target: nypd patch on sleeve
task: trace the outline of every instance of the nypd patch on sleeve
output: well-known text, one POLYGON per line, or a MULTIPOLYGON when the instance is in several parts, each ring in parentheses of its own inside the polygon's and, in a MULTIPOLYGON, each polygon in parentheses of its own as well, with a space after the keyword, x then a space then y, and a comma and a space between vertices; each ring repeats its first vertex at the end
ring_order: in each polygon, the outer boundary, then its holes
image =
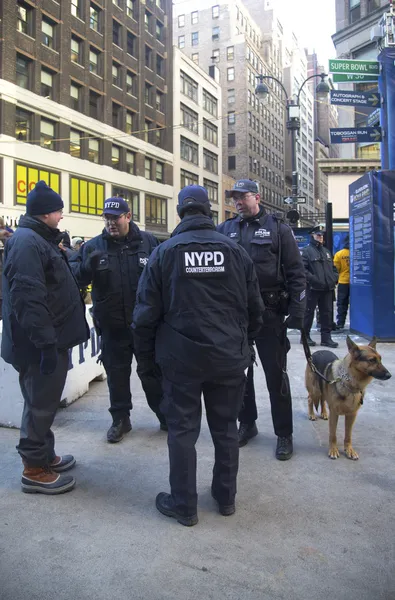
POLYGON ((220 277, 227 276, 229 271, 229 256, 228 249, 224 247, 220 249, 204 250, 193 250, 185 247, 179 249, 178 262, 179 260, 179 272, 181 276, 194 278, 209 277, 220 277))

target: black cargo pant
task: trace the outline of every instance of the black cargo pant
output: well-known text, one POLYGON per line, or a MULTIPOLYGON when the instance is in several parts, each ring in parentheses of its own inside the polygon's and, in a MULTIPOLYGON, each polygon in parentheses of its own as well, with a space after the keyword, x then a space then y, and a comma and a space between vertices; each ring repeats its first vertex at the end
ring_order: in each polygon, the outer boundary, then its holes
MULTIPOLYGON (((110 398, 110 411, 114 423, 129 415, 132 408, 132 396, 130 386, 131 368, 134 351, 133 333, 131 328, 121 328, 117 329, 103 329, 101 333, 101 359, 107 375, 107 381, 110 398)), ((137 365, 137 372, 146 396, 147 402, 152 411, 157 415, 161 422, 163 419, 159 406, 162 399, 162 389, 159 369, 155 369, 137 365)))
POLYGON ((339 282, 337 290, 337 326, 344 327, 347 315, 349 303, 350 289, 349 284, 340 284, 339 282))
MULTIPOLYGON (((284 437, 293 434, 292 401, 289 380, 286 370, 287 356, 290 346, 284 325, 284 315, 267 310, 264 324, 255 340, 257 351, 264 370, 270 399, 272 419, 276 436, 284 437)), ((247 424, 251 424, 255 422, 258 416, 255 395, 253 376, 253 367, 251 366, 248 371, 245 391, 242 408, 239 415, 239 422, 247 424)))
POLYGON ((51 428, 59 405, 66 380, 69 362, 68 350, 64 351, 58 351, 58 359, 55 371, 49 375, 41 375, 39 362, 28 364, 21 367, 15 367, 19 374, 19 381, 24 403, 20 433, 20 439, 17 449, 24 462, 31 467, 45 467, 55 459, 55 439, 51 428))
POLYGON ((202 392, 204 398, 207 420, 215 450, 215 459, 213 471, 212 488, 219 503, 227 505, 233 503, 235 498, 239 458, 237 423, 237 416, 242 402, 245 380, 245 376, 243 372, 216 379, 196 379, 167 371, 163 373, 163 390, 164 396, 161 408, 166 418, 168 429, 168 442, 170 469, 170 482, 171 494, 178 511, 185 516, 195 515, 197 510, 196 470, 197 464, 195 445, 200 433, 202 408, 201 401, 202 392))
POLYGON ((314 318, 314 313, 317 306, 320 314, 320 320, 321 338, 323 342, 329 339, 332 331, 333 309, 333 290, 323 291, 308 289, 307 294, 307 301, 304 322, 304 330, 309 337, 314 318))

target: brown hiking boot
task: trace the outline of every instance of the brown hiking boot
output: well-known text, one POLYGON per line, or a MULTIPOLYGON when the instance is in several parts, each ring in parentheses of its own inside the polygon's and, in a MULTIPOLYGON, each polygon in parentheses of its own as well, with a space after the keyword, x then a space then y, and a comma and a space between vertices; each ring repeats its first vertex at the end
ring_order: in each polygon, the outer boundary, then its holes
POLYGON ((22 487, 22 491, 26 493, 40 493, 48 495, 54 495, 66 492, 72 489, 75 485, 75 480, 72 476, 60 475, 54 472, 48 467, 30 467, 25 464, 21 481, 22 487))

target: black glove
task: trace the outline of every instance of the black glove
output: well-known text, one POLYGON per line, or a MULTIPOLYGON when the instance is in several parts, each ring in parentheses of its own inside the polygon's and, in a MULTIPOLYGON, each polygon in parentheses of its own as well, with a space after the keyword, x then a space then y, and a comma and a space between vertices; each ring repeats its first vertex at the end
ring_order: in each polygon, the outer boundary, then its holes
POLYGON ((101 258, 106 254, 104 252, 99 250, 95 250, 89 254, 85 260, 84 264, 84 268, 93 275, 97 269, 100 263, 101 258))
POLYGON ((49 346, 45 348, 41 349, 41 353, 40 370, 41 374, 46 375, 52 374, 55 370, 57 365, 57 350, 55 345, 49 346))
POLYGON ((255 364, 256 365, 257 365, 255 348, 254 346, 254 342, 249 342, 249 347, 251 355, 251 365, 255 364))
POLYGON ((290 315, 289 315, 285 321, 285 326, 289 329, 296 329, 300 330, 303 329, 304 325, 304 320, 302 317, 298 317, 290 315))

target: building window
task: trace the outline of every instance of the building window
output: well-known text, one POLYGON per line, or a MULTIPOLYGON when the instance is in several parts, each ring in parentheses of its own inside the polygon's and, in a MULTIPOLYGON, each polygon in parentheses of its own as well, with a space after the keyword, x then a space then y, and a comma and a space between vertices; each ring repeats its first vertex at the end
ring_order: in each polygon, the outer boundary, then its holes
POLYGON ((42 43, 46 46, 52 49, 54 49, 54 33, 55 27, 53 23, 43 18, 42 21, 42 43))
POLYGON ((152 85, 148 83, 145 83, 145 103, 150 106, 153 106, 153 91, 154 89, 152 85))
POLYGON ((370 13, 380 8, 380 0, 368 0, 368 13, 370 13))
POLYGON ((191 14, 191 24, 194 25, 198 24, 198 11, 193 11, 191 14))
POLYGON ((211 211, 211 217, 214 224, 215 225, 217 226, 218 224, 218 211, 211 211))
POLYGON ((198 113, 195 112, 188 107, 181 103, 181 125, 186 128, 195 133, 198 134, 198 119, 199 121, 198 113))
POLYGON ((181 169, 181 179, 180 181, 181 189, 189 185, 198 185, 199 181, 198 175, 194 173, 189 172, 185 170, 181 169))
POLYGON ((120 149, 118 146, 112 145, 111 159, 112 165, 113 168, 119 170, 120 168, 120 149))
MULTIPOLYGON (((228 133, 228 148, 235 147, 236 145, 236 134, 234 133, 228 133)), ((259 148, 258 149, 259 151, 259 148)))
POLYGON ((133 131, 133 125, 134 117, 134 113, 127 111, 126 114, 126 133, 129 135, 131 135, 133 131))
POLYGON ((140 205, 139 192, 125 188, 121 188, 113 185, 112 190, 112 196, 122 198, 127 201, 129 206, 133 221, 139 221, 140 217, 140 205))
POLYGON ((165 6, 164 1, 165 0, 156 0, 156 6, 162 10, 164 11, 165 6))
POLYGON ((198 165, 198 145, 185 137, 181 136, 180 141, 180 149, 181 159, 192 163, 198 165))
POLYGON ((214 49, 211 57, 212 61, 216 63, 219 62, 220 58, 220 50, 218 49, 214 49))
POLYGON ((89 56, 89 68, 90 72, 95 74, 96 75, 101 75, 100 62, 100 55, 99 51, 96 50, 91 47, 90 49, 89 56))
POLYGON ((151 121, 145 120, 144 125, 144 141, 148 142, 149 140, 149 131, 151 128, 151 121))
POLYGON ((18 31, 30 36, 33 36, 33 31, 34 15, 32 6, 20 0, 18 0, 17 5, 17 31, 18 31))
POLYGON ((18 205, 25 205, 26 203, 27 195, 35 186, 38 181, 43 180, 47 182, 47 183, 55 192, 60 193, 60 174, 57 172, 48 171, 35 166, 31 167, 21 164, 16 164, 16 194, 15 203, 18 205))
POLYGON ((127 31, 127 53, 131 55, 132 56, 136 57, 136 51, 137 45, 136 40, 136 36, 129 31, 127 31))
POLYGON ((199 63, 199 53, 192 53, 191 58, 191 59, 194 63, 198 65, 199 63))
POLYGON ((71 212, 75 212, 93 215, 102 215, 104 207, 104 195, 105 189, 103 184, 88 180, 74 177, 70 177, 70 198, 71 212))
POLYGON ((152 14, 148 11, 146 10, 144 14, 144 23, 145 31, 151 34, 152 34, 152 19, 153 21, 152 14))
POLYGON ((114 102, 112 104, 112 126, 118 129, 121 129, 121 123, 122 109, 121 105, 118 104, 114 102))
POLYGON ((204 140, 205 140, 217 146, 218 144, 218 128, 212 123, 204 119, 203 122, 203 134, 204 140))
POLYGON ((117 21, 113 19, 113 25, 112 29, 113 35, 112 34, 113 44, 114 44, 120 47, 122 42, 121 36, 121 32, 122 28, 120 23, 117 21))
POLYGON ((40 146, 47 149, 54 150, 55 126, 55 122, 44 119, 41 119, 40 124, 40 146))
POLYGON ((203 168, 213 173, 217 174, 218 172, 218 156, 215 154, 204 148, 203 151, 203 168))
POLYGON ((156 57, 156 73, 161 77, 165 76, 164 75, 164 59, 161 55, 157 54, 156 57))
POLYGON ((181 93, 187 96, 197 103, 198 99, 198 84, 191 78, 182 71, 181 71, 180 75, 181 81, 181 93))
POLYGON ((212 28, 212 40, 219 40, 219 32, 220 30, 219 26, 217 26, 212 28))
POLYGON ((162 92, 158 91, 156 93, 156 110, 163 113, 164 111, 164 95, 162 92))
POLYGON ((146 44, 145 49, 145 66, 151 70, 153 70, 152 59, 153 54, 152 49, 148 46, 146 44))
POLYGON ((17 140, 22 141, 29 141, 31 138, 31 125, 32 113, 28 112, 17 107, 16 109, 15 126, 15 136, 17 140))
POLYGON ((16 61, 16 85, 25 89, 30 89, 30 60, 21 55, 17 54, 16 61))
POLYGON ((157 161, 156 162, 156 171, 155 176, 156 182, 163 183, 164 181, 164 163, 157 161))
POLYGON ((71 82, 70 89, 70 105, 72 109, 79 111, 80 109, 80 87, 72 83, 71 82))
POLYGON ((191 37, 191 42, 192 46, 197 46, 199 43, 199 33, 197 32, 192 32, 191 37))
POLYGON ((234 58, 234 46, 231 46, 227 47, 227 60, 233 60, 234 58))
POLYGON ((129 71, 127 71, 126 78, 126 89, 127 93, 136 96, 137 94, 137 78, 136 74, 129 71))
POLYGON ((152 159, 148 158, 145 158, 145 164, 144 162, 145 168, 145 178, 151 180, 152 178, 152 159))
POLYGON ((163 30, 164 32, 164 26, 160 21, 156 20, 155 34, 157 40, 163 43, 164 39, 163 30))
POLYGON ((235 112, 233 111, 229 111, 228 114, 228 125, 234 125, 236 123, 236 119, 235 112))
POLYGON ((53 74, 49 71, 45 69, 41 68, 41 87, 40 92, 41 96, 48 98, 53 98, 53 74))
POLYGON ((208 195, 210 202, 214 203, 218 203, 218 183, 212 181, 204 178, 203 182, 203 186, 207 189, 208 195))
POLYGON ((185 23, 185 15, 183 14, 184 15, 179 15, 178 18, 178 27, 184 27, 185 23))
POLYGON ((71 61, 76 63, 78 64, 82 64, 83 62, 82 49, 82 41, 75 36, 71 36, 71 61))
POLYGON ((350 23, 353 23, 357 21, 361 18, 361 4, 360 0, 350 0, 350 23))
POLYGON ((135 175, 135 153, 130 151, 126 151, 126 159, 125 163, 126 169, 125 169, 127 173, 135 175))
POLYGON ((112 67, 112 82, 114 86, 120 87, 122 86, 121 75, 121 66, 118 64, 113 62, 112 67))
POLYGON ((205 90, 203 90, 203 108, 209 113, 215 117, 217 117, 217 112, 218 104, 217 99, 205 90))
POLYGON ((71 0, 71 13, 72 15, 81 19, 82 15, 82 0, 71 0))
POLYGON ((112 0, 113 4, 115 4, 118 8, 122 9, 123 8, 123 4, 122 0, 112 0))
POLYGON ((70 155, 74 157, 79 158, 81 157, 81 133, 78 131, 70 129, 70 155))
POLYGON ((166 199, 145 194, 145 220, 146 224, 148 224, 165 227, 167 226, 167 201, 166 199))
POLYGON ((220 10, 220 9, 219 5, 214 5, 216 6, 212 6, 212 18, 214 19, 219 18, 220 10))
POLYGON ((95 92, 91 90, 89 90, 89 116, 93 118, 98 119, 99 117, 99 113, 100 95, 95 92))
POLYGON ((234 104, 235 102, 235 90, 233 89, 228 89, 228 104, 234 104))
POLYGON ((231 67, 227 68, 227 80, 230 81, 234 81, 235 77, 235 69, 234 67, 231 67))
POLYGON ((182 35, 178 36, 178 48, 183 49, 185 46, 185 35, 182 35))
POLYGON ((88 141, 88 159, 89 161, 97 164, 99 163, 100 153, 100 144, 99 140, 91 138, 88 141))
POLYGON ((98 8, 92 2, 90 5, 90 28, 97 32, 101 32, 101 13, 102 11, 98 8))

